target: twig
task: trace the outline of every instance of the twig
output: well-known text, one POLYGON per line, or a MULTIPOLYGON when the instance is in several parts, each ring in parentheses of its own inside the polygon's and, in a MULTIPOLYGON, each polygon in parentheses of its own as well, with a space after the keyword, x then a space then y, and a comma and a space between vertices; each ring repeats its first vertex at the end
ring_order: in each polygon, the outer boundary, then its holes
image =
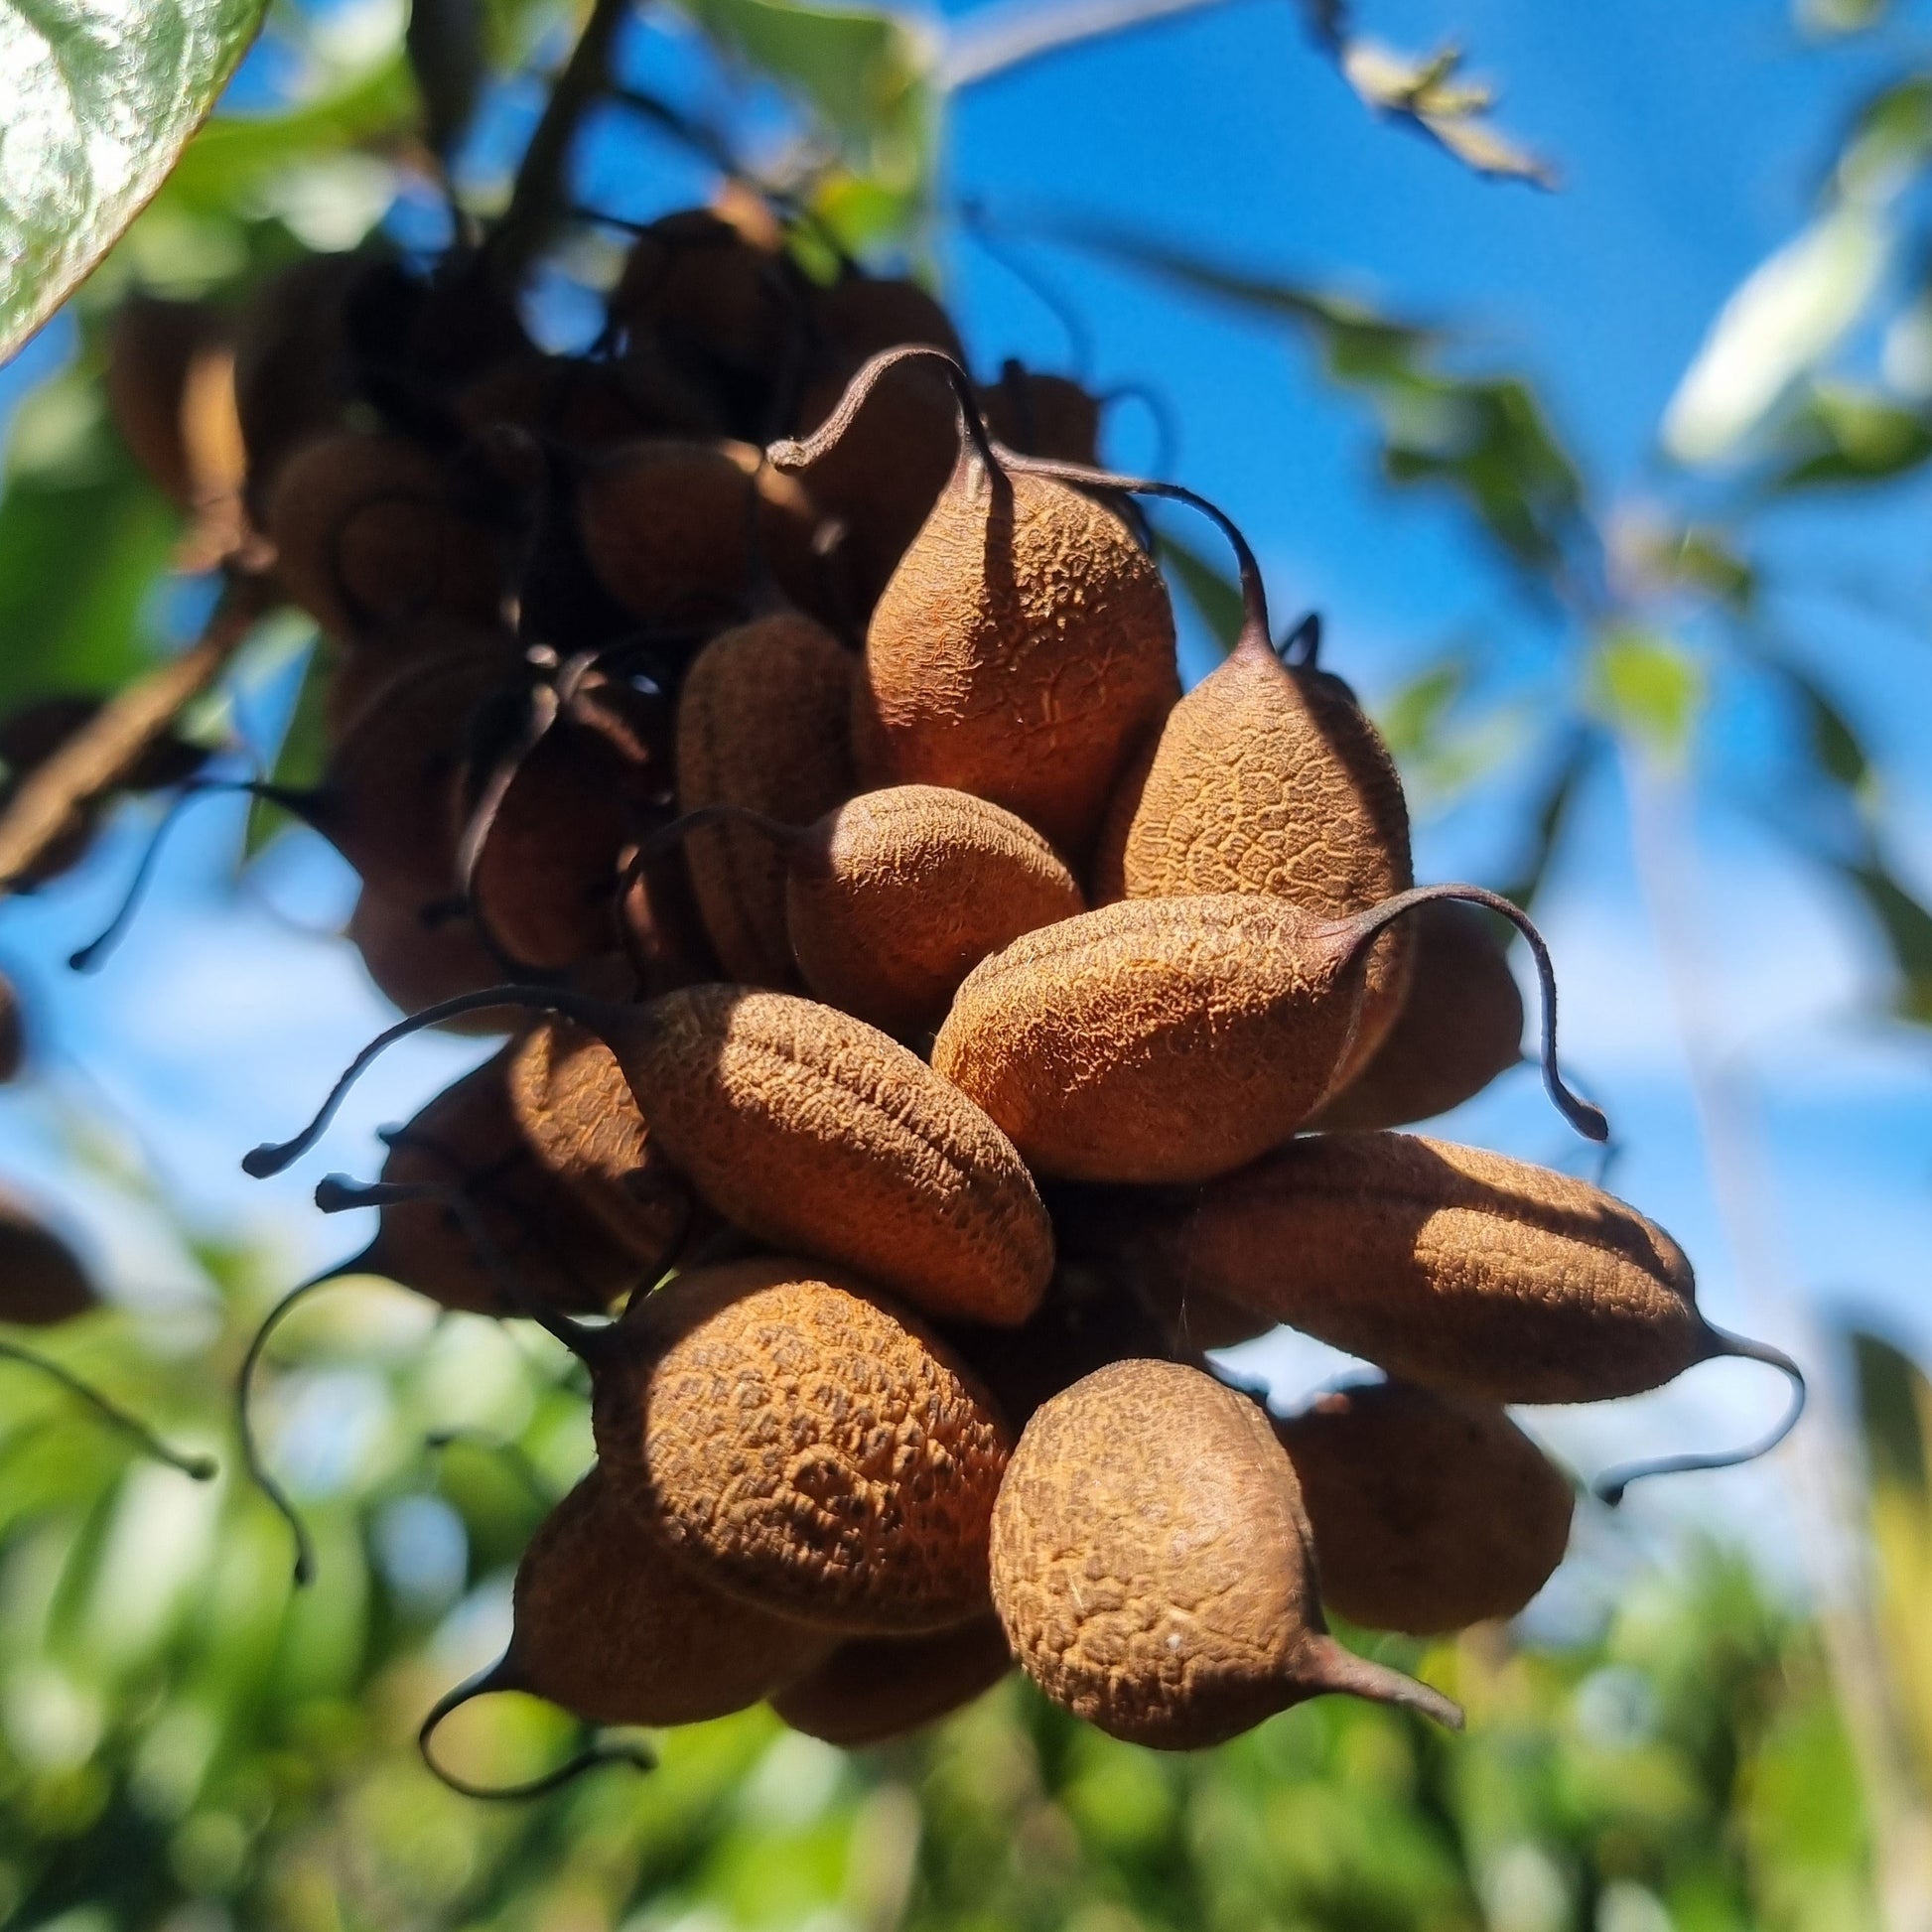
POLYGON ((613 51, 626 11, 627 0, 596 0, 581 35, 555 84, 519 166, 510 200, 486 245, 500 287, 513 287, 546 238, 568 201, 567 173, 573 144, 584 116, 608 91, 613 51))
POLYGON ((946 90, 962 89, 1050 54, 1175 16, 1227 4, 1229 0, 1067 0, 1059 6, 1041 6, 1037 0, 1007 0, 970 16, 954 29, 938 63, 938 80, 946 90))
POLYGON ((114 696, 84 728, 25 778, 0 820, 0 896, 10 892, 97 801, 115 788, 191 700, 212 684, 250 633, 271 599, 264 581, 255 577, 231 575, 199 639, 185 651, 114 696))

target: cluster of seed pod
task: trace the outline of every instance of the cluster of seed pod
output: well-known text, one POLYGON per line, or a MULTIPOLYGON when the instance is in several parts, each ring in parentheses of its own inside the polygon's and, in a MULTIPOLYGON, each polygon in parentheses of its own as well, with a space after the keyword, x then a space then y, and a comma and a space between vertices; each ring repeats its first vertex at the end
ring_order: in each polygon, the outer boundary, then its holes
MULTIPOLYGON (((1187 491, 1095 469, 1099 408, 1074 383, 1014 367, 977 386, 945 313, 909 282, 806 275, 761 209, 667 216, 639 236, 590 356, 541 355, 455 262, 425 288, 366 265, 307 264, 230 359, 242 466, 227 491, 274 580, 324 630, 331 757, 320 784, 287 802, 336 843, 363 882, 349 936, 405 1018, 354 1062, 418 1026, 522 1026, 504 1047, 394 1132, 380 1181, 323 1183, 322 1205, 379 1207, 379 1232, 356 1261, 454 1309, 537 1317, 590 1366, 598 1464, 546 1521, 521 1564, 510 1649, 479 1687, 533 1691, 598 1724, 680 1725, 768 1699, 790 1725, 848 1746, 900 1734, 969 1700, 1017 1662, 1051 1699, 1117 1736, 1166 1748, 1212 1744, 1314 1693, 1343 1691, 1460 1720, 1445 1697, 1336 1643, 1322 1604, 1370 1626, 1429 1634, 1520 1610, 1564 1555, 1572 1488, 1501 1408, 1650 1389, 1736 1343, 1702 1322, 1683 1253, 1636 1211, 1564 1174, 1391 1131, 1465 1100, 1520 1058, 1524 1017, 1497 914, 1528 937, 1542 982, 1544 1077, 1573 1124, 1605 1131, 1557 1074, 1552 969, 1525 916, 1477 888, 1414 886, 1402 786, 1381 739, 1305 624, 1277 648, 1254 559, 1232 524, 1187 491), (1182 697, 1170 600, 1137 503, 1178 497, 1215 518, 1239 563, 1248 622, 1228 660, 1182 697), (1218 1378, 1202 1352, 1287 1320, 1388 1371, 1284 1423, 1218 1378)), ((272 1173, 314 1144, 315 1126, 246 1164, 272 1173)))

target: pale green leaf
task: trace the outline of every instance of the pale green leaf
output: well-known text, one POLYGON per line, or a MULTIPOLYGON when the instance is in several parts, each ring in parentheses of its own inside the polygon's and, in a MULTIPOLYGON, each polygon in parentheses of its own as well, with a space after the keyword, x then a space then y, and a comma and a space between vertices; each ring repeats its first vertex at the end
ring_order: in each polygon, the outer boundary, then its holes
POLYGON ((156 191, 209 108, 260 26, 264 0, 140 0, 132 7, 96 0, 0 0, 0 355, 11 352, 90 270, 156 191))
POLYGON ((1637 739, 1656 755, 1676 761, 1687 751, 1702 705, 1706 682, 1698 664, 1675 640, 1631 626, 1615 626, 1598 638, 1593 655, 1592 701, 1596 712, 1615 728, 1637 739))

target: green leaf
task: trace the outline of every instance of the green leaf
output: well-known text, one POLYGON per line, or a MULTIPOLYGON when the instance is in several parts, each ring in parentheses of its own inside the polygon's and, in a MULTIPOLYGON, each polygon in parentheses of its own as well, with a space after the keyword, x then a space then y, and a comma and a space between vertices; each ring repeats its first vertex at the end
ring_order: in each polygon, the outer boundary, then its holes
POLYGON ((1876 921, 1900 979, 1893 997, 1893 1013, 1913 1025, 1932 1026, 1932 912, 1900 882, 1875 852, 1861 862, 1840 867, 1843 876, 1860 895, 1876 921))
POLYGON ((1599 636, 1593 653, 1593 707, 1610 725, 1639 739, 1661 757, 1677 761, 1686 752, 1704 699, 1705 681, 1700 666, 1679 644, 1654 632, 1627 625, 1615 625, 1599 636))
MULTIPOLYGON (((330 676, 324 650, 311 644, 296 699, 269 773, 270 780, 277 785, 298 790, 312 786, 321 780, 328 757, 327 699, 330 676)), ((251 803, 243 839, 243 860, 254 858, 293 820, 285 809, 267 800, 257 799, 251 803)))
POLYGON ((1770 487, 1782 491, 1823 484, 1877 483, 1890 480, 1922 466, 1932 455, 1932 425, 1924 414, 1867 391, 1841 384, 1816 384, 1779 440, 1783 450, 1770 487))
POLYGON ((1861 1428, 1868 1468, 1874 1482, 1904 1488, 1923 1501, 1928 1493, 1928 1456, 1924 1428, 1928 1390, 1924 1376, 1915 1363, 1887 1340, 1856 1330, 1849 1337, 1855 1363, 1861 1428))
POLYGON ((1449 713, 1467 687, 1472 668, 1469 656, 1461 650, 1452 650, 1428 665, 1399 690, 1379 715, 1378 723, 1391 753, 1399 761, 1420 759, 1435 751, 1449 713))
POLYGON ((1425 58, 1408 57, 1367 39, 1341 37, 1337 46, 1341 73, 1360 98, 1377 112, 1408 121, 1474 172, 1487 177, 1519 180, 1548 190, 1557 187, 1557 173, 1548 161, 1497 130, 1487 119, 1496 97, 1490 88, 1456 81, 1463 55, 1452 45, 1425 58))
POLYGON ((0 140, 0 356, 9 353, 65 299, 153 196, 259 29, 264 0, 147 0, 132 8, 102 0, 0 0, 0 74, 6 75, 6 137, 0 140))
POLYGON ((1178 582, 1183 593, 1223 650, 1231 649, 1239 636, 1244 620, 1244 606, 1240 590, 1234 580, 1186 544, 1162 531, 1157 540, 1158 557, 1178 582))
POLYGON ((1778 669, 1804 715, 1814 759, 1820 768, 1846 789, 1860 793, 1867 788, 1872 776, 1871 763, 1857 730, 1833 698, 1816 680, 1788 661, 1780 661, 1778 669))

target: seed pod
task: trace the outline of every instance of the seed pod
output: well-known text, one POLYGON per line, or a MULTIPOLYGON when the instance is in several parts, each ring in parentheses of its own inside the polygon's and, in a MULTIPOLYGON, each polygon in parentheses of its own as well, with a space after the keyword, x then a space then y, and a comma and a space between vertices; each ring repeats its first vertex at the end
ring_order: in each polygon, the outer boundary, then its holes
POLYGON ((39 1216, 10 1190, 0 1189, 0 1322, 45 1327, 67 1321, 98 1306, 98 1298, 86 1270, 67 1244, 43 1223, 39 1216))
POLYGON ((684 1566, 616 1495, 610 1474, 597 1467, 560 1502, 538 1530, 518 1567, 513 1595, 513 1632, 507 1652, 485 1681, 488 1691, 519 1690, 547 1699, 590 1723, 613 1725, 672 1725, 706 1721, 749 1707, 812 1666, 826 1648, 823 1634, 716 1590, 684 1566))
MULTIPOLYGON (((404 1014, 412 1014, 455 995, 492 984, 500 977, 500 966, 467 916, 432 914, 428 908, 384 897, 365 888, 358 897, 345 934, 358 951, 364 969, 378 991, 404 1014)), ((500 1036, 510 1025, 505 1016, 483 1013, 463 1016, 449 1025, 454 1033, 500 1036)))
POLYGON ((510 1112, 524 1140, 542 1167, 639 1262, 662 1261, 689 1215, 689 1194, 656 1148, 615 1055, 597 1036, 569 1021, 549 1018, 534 1025, 510 1047, 505 1075, 510 1112))
MULTIPOLYGON (((1239 642, 1226 660, 1176 704, 1111 800, 1095 863, 1096 899, 1236 893, 1277 894, 1318 915, 1337 918, 1366 909, 1413 885, 1407 813, 1395 762, 1346 685, 1311 661, 1284 665, 1270 643, 1256 573, 1244 576, 1251 604, 1239 642)), ((1348 1058, 1351 1071, 1379 1044, 1401 1006, 1411 948, 1407 926, 1384 932, 1367 962, 1362 1018, 1348 1058)))
POLYGON ((958 461, 920 530, 900 559, 867 625, 865 676, 856 691, 854 737, 862 776, 869 784, 931 783, 972 791, 1020 814, 1064 852, 1084 856, 1125 757, 1178 696, 1173 616, 1159 572, 1115 510, 1062 481, 1035 473, 989 440, 964 372, 935 350, 909 348, 876 358, 857 375, 828 424, 804 444, 773 446, 774 463, 806 469, 843 434, 883 371, 916 356, 950 375, 959 407, 958 461))
POLYGON ((1489 922, 1476 909, 1449 900, 1421 907, 1414 921, 1413 964, 1407 992, 1396 1022, 1358 1073, 1324 1104, 1309 1125, 1319 1131, 1368 1130, 1402 1125, 1444 1113, 1472 1097, 1521 1058, 1524 1011, 1520 990, 1489 922))
POLYGON ((344 432, 310 442, 283 462, 266 505, 266 531, 276 549, 278 578, 289 595, 333 637, 368 637, 433 612, 487 625, 497 621, 505 598, 507 563, 504 536, 468 501, 448 461, 399 436, 344 432))
POLYGON ((859 1637, 840 1643, 825 1659, 771 1697, 772 1709, 791 1728, 845 1749, 858 1749, 897 1740, 951 1715, 989 1690, 1012 1668, 1013 1658, 997 1616, 989 1614, 949 1630, 916 1637, 859 1637))
POLYGON ((1037 1411, 1015 1450, 995 1513, 991 1553, 994 1599, 1017 1660, 1053 1701, 1113 1736, 1162 1749, 1190 1749, 1220 1743, 1298 1702, 1332 1690, 1406 1706, 1459 1728, 1461 1712, 1435 1691, 1345 1651, 1324 1629, 1296 1474, 1260 1408, 1191 1367, 1127 1360, 1087 1377, 1037 1411))
POLYGON ((813 291, 811 315, 824 364, 850 374, 872 357, 900 345, 917 345, 935 347, 962 364, 966 355, 951 320, 933 296, 911 280, 846 272, 835 283, 813 291))
MULTIPOLYGON (((682 687, 677 718, 676 771, 679 809, 686 812, 716 805, 742 807, 786 824, 804 825, 851 795, 853 781, 848 738, 854 658, 822 624, 793 612, 759 618, 719 634, 697 655, 682 687)), ((693 832, 683 851, 708 937, 728 976, 746 984, 784 987, 798 983, 785 926, 785 859, 768 837, 743 825, 723 824, 693 832)))
POLYGON ((813 544, 819 513, 799 483, 766 467, 759 450, 744 444, 651 439, 585 455, 577 484, 578 526, 585 554, 603 588, 647 627, 703 631, 747 618, 765 573, 798 608, 821 616, 825 610, 821 567, 813 544))
POLYGON ((984 392, 983 405, 988 429, 996 440, 1024 454, 1083 465, 1097 464, 1102 403, 1069 378, 1032 371, 1010 357, 1003 365, 1000 381, 984 392))
POLYGON ((1466 897, 1511 916, 1536 948, 1545 988, 1545 1066, 1553 1097, 1579 1130, 1600 1140, 1608 1131, 1600 1115, 1566 1092, 1555 1070, 1553 981, 1541 940, 1520 910, 1475 887, 1421 888, 1348 919, 1320 920, 1286 898, 1243 894, 1124 900, 1024 936, 976 968, 961 986, 934 1043, 931 1065, 983 1108, 1036 1172, 1073 1179, 1151 1183, 1200 1180, 1232 1170, 1289 1138, 1332 1088, 1354 1033, 1363 984, 1363 956, 1386 923, 1436 896, 1466 897))
POLYGON ((1485 1619, 1515 1616, 1535 1596, 1564 1558, 1574 1509, 1571 1483, 1498 1406, 1438 1395, 1410 1383, 1385 1382, 1346 1388, 1317 1400, 1307 1412, 1274 1425, 1296 1472, 1313 1537, 1323 1605, 1362 1625, 1423 1635, 1445 1634, 1485 1619))
POLYGON ((564 1014, 610 1044, 663 1153, 716 1212, 772 1247, 812 1253, 895 1291, 927 1313, 1010 1325, 1023 1321, 1038 1303, 1052 1270, 1052 1230, 1031 1175, 1010 1141, 969 1101, 898 1042, 836 1011, 793 996, 709 984, 672 993, 639 1007, 611 1005, 560 989, 505 987, 462 997, 393 1027, 355 1058, 309 1127, 291 1141, 257 1148, 242 1163, 256 1176, 279 1173, 315 1143, 349 1086, 385 1045, 424 1026, 491 1005, 523 1005, 564 1014))
POLYGON ((1741 1351, 1740 1344, 1707 1325, 1695 1308, 1692 1267, 1674 1240, 1635 1210, 1580 1179, 1487 1152, 1393 1133, 1305 1137, 1158 1211, 1148 1231, 1149 1256, 1175 1276, 1366 1359, 1409 1382, 1471 1401, 1540 1403, 1593 1401, 1651 1390, 1701 1361, 1741 1351))
POLYGON ((20 1076, 26 1056, 26 1033, 19 991, 11 978, 0 972, 0 1084, 9 1083, 20 1076))
POLYGON ((981 961, 1021 935, 1085 910, 1078 884, 1052 848, 1024 819, 972 794, 933 786, 906 785, 866 792, 833 810, 791 843, 785 877, 786 927, 798 966, 815 995, 889 1033, 911 1036, 938 1026, 963 978, 981 961))
POLYGON ((871 1288, 796 1260, 765 1258, 695 1271, 630 1306, 610 1358, 594 1363, 594 1414, 600 1462, 617 1491, 702 1579, 762 1607, 839 1630, 910 1633, 957 1625, 987 1607, 987 1530, 1012 1441, 986 1390, 934 1333, 871 1288))

